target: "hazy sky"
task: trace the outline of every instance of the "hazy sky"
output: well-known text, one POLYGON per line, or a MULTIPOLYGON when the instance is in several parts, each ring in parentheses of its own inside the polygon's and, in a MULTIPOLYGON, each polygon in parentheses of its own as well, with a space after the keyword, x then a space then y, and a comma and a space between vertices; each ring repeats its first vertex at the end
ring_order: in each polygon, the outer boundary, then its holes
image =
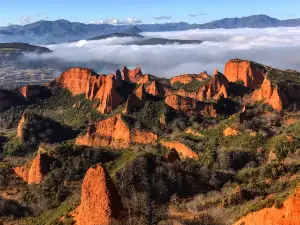
POLYGON ((161 23, 170 21, 174 22, 183 21, 191 23, 202 23, 226 17, 238 17, 256 14, 264 14, 281 19, 292 18, 300 18, 300 0, 290 0, 286 1, 278 0, 253 0, 249 1, 233 0, 175 0, 0 0, 0 25, 17 24, 24 24, 36 21, 42 19, 52 20, 63 19, 88 23, 92 21, 96 22, 123 23, 139 22, 148 23, 159 22, 161 23))

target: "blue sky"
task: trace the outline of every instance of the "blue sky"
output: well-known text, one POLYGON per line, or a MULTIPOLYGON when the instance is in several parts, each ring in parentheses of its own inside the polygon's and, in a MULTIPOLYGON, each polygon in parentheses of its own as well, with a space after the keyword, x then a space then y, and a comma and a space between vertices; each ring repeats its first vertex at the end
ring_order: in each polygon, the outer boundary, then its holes
POLYGON ((115 23, 122 23, 129 18, 146 23, 159 22, 161 23, 170 21, 174 22, 183 21, 191 23, 202 23, 226 17, 238 17, 256 14, 264 14, 281 19, 292 18, 300 18, 300 0, 290 0, 286 1, 278 0, 254 0, 250 1, 236 0, 210 0, 206 1, 202 0, 112 0, 19 0, 0 0, 0 25, 11 24, 23 24, 43 19, 53 20, 60 19, 66 19, 71 21, 88 22, 92 21, 105 22, 112 22, 107 20, 112 18, 115 23), (158 17, 166 17, 158 21, 158 17))

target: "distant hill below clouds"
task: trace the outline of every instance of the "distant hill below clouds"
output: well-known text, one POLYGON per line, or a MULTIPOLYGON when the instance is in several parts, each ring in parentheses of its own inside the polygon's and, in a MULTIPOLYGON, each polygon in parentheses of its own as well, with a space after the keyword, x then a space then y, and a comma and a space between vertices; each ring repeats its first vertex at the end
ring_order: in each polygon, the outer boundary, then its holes
POLYGON ((213 29, 222 28, 226 29, 243 28, 255 28, 278 27, 293 27, 300 26, 300 19, 279 20, 265 15, 254 15, 252 16, 237 18, 227 18, 203 24, 190 24, 182 22, 176 23, 154 24, 121 25, 116 26, 108 24, 87 24, 75 22, 70 22, 66 20, 46 21, 40 21, 22 26, 15 25, 6 27, 0 27, 0 42, 25 42, 33 44, 40 44, 57 43, 74 41, 82 39, 90 39, 98 36, 109 35, 113 33, 138 34, 141 32, 153 32, 176 31, 181 31, 193 29, 213 29))

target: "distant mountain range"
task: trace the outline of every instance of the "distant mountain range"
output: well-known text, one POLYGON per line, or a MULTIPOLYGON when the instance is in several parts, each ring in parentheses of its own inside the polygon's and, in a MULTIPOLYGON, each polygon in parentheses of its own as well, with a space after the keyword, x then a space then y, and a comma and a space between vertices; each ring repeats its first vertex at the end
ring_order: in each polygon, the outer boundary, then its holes
POLYGON ((40 44, 57 43, 73 41, 83 39, 90 39, 94 37, 116 33, 137 34, 141 32, 149 32, 180 31, 192 29, 213 29, 222 28, 226 29, 243 28, 255 28, 278 27, 293 27, 300 26, 300 19, 279 20, 265 15, 254 15, 252 16, 237 18, 227 18, 203 24, 190 24, 182 22, 176 23, 154 24, 122 25, 117 26, 108 24, 87 24, 75 22, 70 22, 66 20, 46 21, 40 21, 22 26, 16 25, 5 27, 0 27, 0 42, 25 42, 35 44, 40 44))

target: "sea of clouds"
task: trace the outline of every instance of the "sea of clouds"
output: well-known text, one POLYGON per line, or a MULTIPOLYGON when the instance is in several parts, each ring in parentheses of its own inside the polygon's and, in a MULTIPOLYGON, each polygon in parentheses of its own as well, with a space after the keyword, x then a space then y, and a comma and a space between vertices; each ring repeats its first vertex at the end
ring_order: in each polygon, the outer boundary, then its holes
POLYGON ((131 37, 117 38, 116 37, 103 40, 93 41, 88 41, 84 40, 76 42, 51 45, 47 45, 53 52, 49 54, 44 54, 41 56, 28 55, 28 57, 33 58, 39 57, 45 60, 57 60, 73 66, 81 66, 90 67, 98 72, 107 73, 113 72, 124 65, 131 67, 140 66, 144 73, 148 73, 160 76, 169 77, 185 73, 198 73, 202 71, 207 71, 211 74, 216 67, 223 72, 225 63, 232 58, 238 58, 250 60, 258 62, 278 68, 285 69, 295 69, 300 71, 300 27, 295 27, 291 28, 276 28, 254 29, 247 28, 239 29, 234 29, 192 30, 176 32, 165 32, 141 33, 148 38, 153 37, 157 37, 169 39, 198 40, 203 40, 204 42, 200 44, 187 44, 181 45, 177 44, 167 45, 143 46, 135 45, 140 39, 131 37))

